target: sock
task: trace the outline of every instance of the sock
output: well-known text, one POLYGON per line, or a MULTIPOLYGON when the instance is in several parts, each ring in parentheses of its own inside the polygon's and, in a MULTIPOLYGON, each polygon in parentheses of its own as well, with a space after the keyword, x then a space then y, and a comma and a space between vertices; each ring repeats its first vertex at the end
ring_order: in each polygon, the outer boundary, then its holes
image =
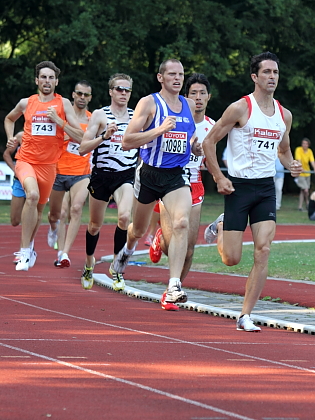
POLYGON ((89 233, 87 229, 86 234, 86 254, 89 256, 93 255, 95 251, 96 247, 99 237, 99 233, 98 233, 94 236, 89 233))
POLYGON ((178 284, 178 282, 181 287, 181 283, 179 278, 170 278, 168 288, 170 288, 178 284))
POLYGON ((30 246, 29 247, 31 251, 34 249, 34 239, 30 242, 30 246))
POLYGON ((128 255, 132 255, 134 252, 136 248, 136 247, 137 243, 132 250, 130 250, 127 248, 127 244, 125 244, 124 249, 124 253, 128 255))
POLYGON ((123 230, 117 226, 116 227, 114 237, 114 253, 116 256, 119 252, 124 246, 126 242, 127 238, 127 230, 123 230))

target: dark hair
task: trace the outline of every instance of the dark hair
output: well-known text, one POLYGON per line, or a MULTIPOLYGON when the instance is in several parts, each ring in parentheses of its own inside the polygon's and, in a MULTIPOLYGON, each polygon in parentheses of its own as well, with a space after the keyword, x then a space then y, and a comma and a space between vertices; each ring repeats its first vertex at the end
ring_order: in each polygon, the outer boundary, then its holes
POLYGON ((86 80, 81 80, 77 82, 74 87, 74 92, 79 84, 83 86, 90 87, 92 91, 92 87, 90 83, 86 80))
POLYGON ((303 141, 306 141, 307 142, 309 147, 311 146, 311 141, 306 137, 304 137, 301 142, 301 145, 303 141))
POLYGON ((54 71, 57 80, 60 74, 60 69, 51 61, 43 61, 36 65, 35 70, 35 74, 37 79, 39 76, 40 70, 44 68, 48 68, 54 71))
POLYGON ((250 67, 250 74, 254 74, 258 75, 258 72, 260 67, 260 63, 265 60, 268 60, 275 61, 279 68, 279 61, 278 57, 274 54, 268 51, 269 52, 264 52, 260 54, 253 56, 251 60, 250 67))
POLYGON ((193 73, 187 80, 185 86, 185 95, 188 96, 191 85, 197 83, 202 84, 206 86, 207 92, 209 95, 210 91, 210 83, 205 75, 200 73, 193 73))
POLYGON ((158 73, 164 75, 162 74, 166 71, 166 67, 169 62, 173 63, 177 63, 182 65, 182 64, 179 60, 175 59, 168 59, 164 61, 160 64, 158 73))

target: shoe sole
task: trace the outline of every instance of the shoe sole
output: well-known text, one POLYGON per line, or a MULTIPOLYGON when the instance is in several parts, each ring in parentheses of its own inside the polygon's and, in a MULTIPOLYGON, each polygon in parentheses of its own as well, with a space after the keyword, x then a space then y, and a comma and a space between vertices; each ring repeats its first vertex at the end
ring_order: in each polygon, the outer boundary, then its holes
POLYGON ((249 332, 253 332, 258 333, 262 331, 260 330, 255 330, 257 329, 253 330, 247 330, 243 328, 237 328, 239 327, 235 328, 239 331, 249 332))
POLYGON ((71 264, 69 260, 61 260, 57 266, 56 264, 56 267, 61 268, 66 268, 70 267, 71 264))
POLYGON ((161 305, 162 309, 168 311, 178 311, 179 309, 179 307, 174 304, 170 303, 165 302, 167 303, 162 304, 161 302, 161 305), (170 305, 169 306, 169 307, 166 306, 170 305))

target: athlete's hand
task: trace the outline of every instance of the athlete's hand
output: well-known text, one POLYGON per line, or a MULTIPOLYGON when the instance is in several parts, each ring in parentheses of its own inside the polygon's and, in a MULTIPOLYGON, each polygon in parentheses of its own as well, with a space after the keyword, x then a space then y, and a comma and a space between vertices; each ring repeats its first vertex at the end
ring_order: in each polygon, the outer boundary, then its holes
POLYGON ((162 134, 166 133, 169 131, 170 131, 176 127, 176 117, 174 116, 167 116, 164 120, 160 127, 162 131, 162 134))
POLYGON ((13 149, 17 147, 19 142, 18 141, 17 137, 14 136, 14 137, 9 138, 7 141, 6 147, 12 149, 13 149))
POLYGON ((104 137, 106 139, 110 138, 118 129, 118 127, 116 123, 114 122, 112 122, 108 124, 106 130, 104 137))
POLYGON ((293 160, 289 166, 289 169, 291 173, 292 177, 296 177, 300 175, 303 171, 302 165, 301 162, 297 161, 298 160, 293 160))
POLYGON ((191 150, 194 155, 197 156, 203 156, 204 152, 203 154, 202 144, 198 142, 198 137, 195 137, 191 146, 191 150))
POLYGON ((235 191, 235 190, 232 183, 228 178, 224 177, 221 177, 217 182, 217 188, 219 193, 223 195, 229 195, 233 192, 235 191))
POLYGON ((63 120, 59 117, 57 113, 56 108, 51 106, 47 108, 47 117, 53 122, 59 124, 57 125, 62 125, 63 124, 63 120), (61 124, 60 123, 61 120, 61 124))

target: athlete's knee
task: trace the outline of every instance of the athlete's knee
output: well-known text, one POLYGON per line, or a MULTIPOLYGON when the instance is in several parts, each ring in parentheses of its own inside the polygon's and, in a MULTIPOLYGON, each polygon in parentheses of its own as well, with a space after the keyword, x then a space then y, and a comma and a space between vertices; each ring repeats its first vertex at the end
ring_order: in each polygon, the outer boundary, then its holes
POLYGON ((37 205, 38 202, 40 197, 39 194, 39 192, 35 190, 30 190, 30 191, 26 193, 26 201, 28 204, 29 205, 37 205))
POLYGON ((183 216, 179 218, 174 218, 176 219, 172 221, 173 226, 173 230, 176 232, 177 231, 188 230, 189 226, 189 218, 184 216, 183 216))
POLYGON ((125 230, 127 229, 130 222, 130 212, 124 212, 123 214, 119 215, 118 220, 118 225, 121 229, 125 230))
POLYGON ((254 256, 255 262, 265 264, 268 260, 270 253, 270 246, 268 245, 263 245, 263 246, 256 248, 254 252, 254 256))
POLYGON ((13 215, 15 216, 11 216, 11 225, 14 227, 19 226, 19 225, 21 222, 21 217, 19 216, 13 215))
POLYGON ((73 204, 70 208, 70 213, 71 217, 81 217, 82 212, 82 208, 81 204, 77 203, 73 204))
POLYGON ((93 222, 90 222, 88 225, 88 232, 93 236, 97 235, 100 231, 101 227, 101 225, 99 225, 93 222))

